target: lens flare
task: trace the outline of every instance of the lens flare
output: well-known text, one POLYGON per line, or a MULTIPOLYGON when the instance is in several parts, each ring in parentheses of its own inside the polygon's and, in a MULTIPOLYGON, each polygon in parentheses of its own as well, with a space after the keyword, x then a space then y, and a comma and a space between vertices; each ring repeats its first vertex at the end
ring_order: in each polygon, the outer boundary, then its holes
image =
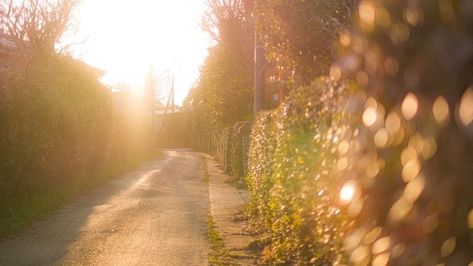
POLYGON ((349 181, 345 183, 340 191, 339 197, 340 197, 341 202, 346 204, 347 203, 351 202, 355 197, 357 192, 357 185, 355 181, 349 181))

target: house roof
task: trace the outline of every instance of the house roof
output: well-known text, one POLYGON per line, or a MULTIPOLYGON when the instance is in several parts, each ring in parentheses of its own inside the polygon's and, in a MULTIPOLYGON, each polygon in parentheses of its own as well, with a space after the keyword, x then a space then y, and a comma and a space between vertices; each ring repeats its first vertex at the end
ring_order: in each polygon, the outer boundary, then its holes
POLYGON ((0 49, 5 50, 15 48, 16 46, 15 42, 14 42, 5 34, 0 32, 0 49))

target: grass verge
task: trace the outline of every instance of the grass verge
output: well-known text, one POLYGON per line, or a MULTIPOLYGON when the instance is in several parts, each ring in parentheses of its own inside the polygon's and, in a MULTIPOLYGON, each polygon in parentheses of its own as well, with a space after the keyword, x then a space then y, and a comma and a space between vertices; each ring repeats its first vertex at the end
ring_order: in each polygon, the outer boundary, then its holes
MULTIPOLYGON (((207 221, 208 229, 208 241, 211 249, 208 255, 208 264, 212 266, 232 266, 239 265, 233 261, 228 251, 225 247, 224 240, 220 235, 217 229, 216 225, 210 212, 209 212, 207 221)), ((201 165, 203 180, 209 183, 210 179, 207 166, 207 159, 205 155, 201 155, 201 165)))
POLYGON ((233 261, 228 251, 225 247, 223 239, 218 232, 214 221, 210 213, 208 216, 208 238, 211 250, 208 256, 209 265, 216 266, 222 266, 227 265, 232 266, 239 265, 233 261))
POLYGON ((70 203, 82 195, 103 184, 125 173, 134 169, 146 160, 160 156, 161 152, 154 152, 123 163, 117 164, 99 169, 93 174, 76 178, 72 183, 52 185, 45 187, 41 187, 34 190, 23 193, 9 199, 8 201, 0 203, 0 239, 3 239, 16 233, 30 226, 33 222, 46 217, 55 211, 70 203))

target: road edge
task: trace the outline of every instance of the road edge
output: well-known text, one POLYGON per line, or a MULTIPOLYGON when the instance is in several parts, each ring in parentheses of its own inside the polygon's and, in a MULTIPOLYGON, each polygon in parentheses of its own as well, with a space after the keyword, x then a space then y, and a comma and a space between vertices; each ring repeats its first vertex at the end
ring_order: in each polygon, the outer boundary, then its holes
MULTIPOLYGON (((245 224, 244 220, 239 218, 245 210, 246 202, 244 193, 235 187, 226 182, 233 179, 218 168, 218 164, 210 155, 202 154, 203 162, 204 178, 208 179, 210 211, 209 212, 209 229, 222 240, 222 249, 215 254, 223 254, 224 258, 221 259, 222 264, 219 264, 219 260, 212 259, 209 263, 211 265, 255 265, 257 257, 248 250, 248 246, 255 238, 243 233, 242 228, 245 224)), ((212 242, 216 240, 209 237, 209 241, 212 247, 212 242)))

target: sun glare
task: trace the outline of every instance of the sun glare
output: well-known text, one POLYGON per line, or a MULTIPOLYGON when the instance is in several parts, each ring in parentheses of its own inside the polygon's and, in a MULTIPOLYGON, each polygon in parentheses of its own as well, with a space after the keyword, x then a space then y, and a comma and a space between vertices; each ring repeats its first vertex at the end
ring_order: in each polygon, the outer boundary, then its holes
POLYGON ((347 181, 343 186, 340 191, 339 198, 340 196, 340 201, 343 203, 348 203, 352 201, 355 197, 357 189, 357 186, 355 182, 353 181, 347 181))
POLYGON ((103 82, 110 84, 128 84, 133 90, 141 90, 144 84, 145 77, 152 65, 157 73, 167 71, 176 75, 176 103, 181 102, 199 75, 199 67, 205 58, 209 44, 208 37, 200 28, 200 21, 205 8, 203 1, 187 0, 160 1, 146 0, 100 0, 84 0, 77 13, 78 26, 81 37, 86 39, 84 44, 78 46, 74 53, 88 63, 107 72, 103 82))

